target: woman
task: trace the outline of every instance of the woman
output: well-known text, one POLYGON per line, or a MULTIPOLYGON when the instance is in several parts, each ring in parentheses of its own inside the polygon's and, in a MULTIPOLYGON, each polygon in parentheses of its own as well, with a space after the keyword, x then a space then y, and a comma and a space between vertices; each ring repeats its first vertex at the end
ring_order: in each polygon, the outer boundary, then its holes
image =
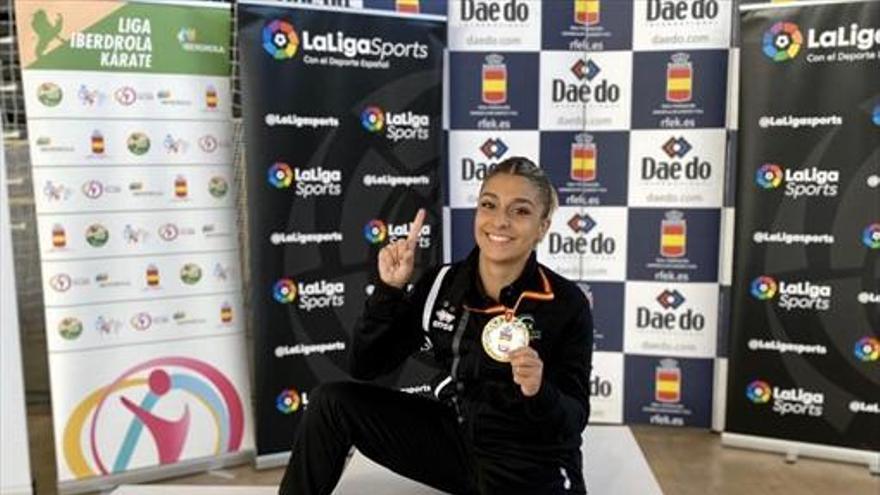
POLYGON ((474 224, 476 247, 466 260, 428 272, 408 294, 404 289, 412 277, 416 245, 426 212, 419 210, 407 239, 388 244, 378 254, 379 281, 354 332, 350 371, 356 379, 370 379, 391 371, 417 350, 430 348, 439 366, 448 373, 438 381, 434 400, 363 383, 347 382, 321 385, 310 396, 310 403, 294 443, 292 457, 279 490, 283 494, 330 494, 338 481, 351 446, 392 471, 447 492, 458 494, 532 494, 585 493, 580 450, 581 435, 589 416, 589 375, 591 367, 592 325, 589 303, 577 286, 536 262, 534 249, 547 233, 556 201, 554 189, 542 171, 526 158, 511 158, 497 165, 483 182, 474 224))

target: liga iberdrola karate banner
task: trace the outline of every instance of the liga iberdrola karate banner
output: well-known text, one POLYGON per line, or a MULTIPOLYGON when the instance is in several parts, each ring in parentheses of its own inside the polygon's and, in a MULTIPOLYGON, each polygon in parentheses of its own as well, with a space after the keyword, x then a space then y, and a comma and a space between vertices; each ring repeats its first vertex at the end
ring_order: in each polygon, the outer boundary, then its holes
POLYGON ((725 443, 868 463, 880 468, 880 212, 880 3, 871 1, 812 5, 744 6, 742 14, 738 184, 733 294, 733 320, 729 371, 725 443))
POLYGON ((98 1, 22 1, 16 4, 41 259, 58 477, 62 491, 101 488, 119 481, 162 476, 162 468, 175 465, 174 473, 244 457, 252 446, 239 257, 233 179, 229 40, 231 21, 229 4, 98 1))
MULTIPOLYGON (((242 65, 247 152, 252 324, 255 338, 258 467, 285 461, 311 390, 322 382, 347 377, 347 344, 375 279, 377 253, 388 241, 407 236, 418 207, 429 211, 421 232, 415 278, 427 267, 441 263, 441 219, 442 65, 446 30, 442 17, 364 10, 323 9, 266 2, 239 3, 239 40, 242 65)), ((431 382, 437 373, 429 364, 413 358, 383 383, 406 391, 431 394, 431 382)))

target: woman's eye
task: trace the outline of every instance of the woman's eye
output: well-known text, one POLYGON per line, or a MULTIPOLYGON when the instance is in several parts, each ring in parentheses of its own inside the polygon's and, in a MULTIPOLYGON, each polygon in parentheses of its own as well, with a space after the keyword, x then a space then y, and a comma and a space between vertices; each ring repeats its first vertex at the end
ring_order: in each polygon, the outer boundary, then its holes
POLYGON ((488 201, 483 201, 481 202, 480 203, 480 207, 488 209, 490 209, 494 208, 494 204, 492 202, 488 201))
POLYGON ((531 211, 527 208, 516 208, 514 211, 515 214, 519 216, 526 216, 531 214, 531 211))

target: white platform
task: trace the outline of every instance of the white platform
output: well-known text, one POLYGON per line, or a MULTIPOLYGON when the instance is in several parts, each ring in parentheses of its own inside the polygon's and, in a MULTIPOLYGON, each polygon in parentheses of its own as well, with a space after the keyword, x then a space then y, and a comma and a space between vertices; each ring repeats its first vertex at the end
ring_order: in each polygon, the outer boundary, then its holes
MULTIPOLYGON (((584 470, 589 493, 602 495, 663 495, 660 488, 629 428, 622 426, 590 426, 584 436, 584 470)), ((349 464, 335 493, 339 495, 438 495, 443 493, 399 476, 376 464, 357 453, 349 464)), ((127 485, 114 490, 113 495, 273 495, 277 492, 277 487, 271 486, 236 487, 177 485, 127 485)))

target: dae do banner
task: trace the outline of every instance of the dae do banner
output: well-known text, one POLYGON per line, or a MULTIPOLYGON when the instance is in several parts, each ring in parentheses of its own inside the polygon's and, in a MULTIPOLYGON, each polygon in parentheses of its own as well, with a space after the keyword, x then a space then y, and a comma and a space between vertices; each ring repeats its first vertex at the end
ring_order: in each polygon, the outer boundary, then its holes
POLYGON ((880 2, 853 3, 749 9, 742 14, 741 97, 732 334, 727 409, 727 432, 868 451, 880 451, 880 188, 880 2))
POLYGON ((184 4, 106 1, 24 1, 16 5, 42 272, 58 477, 62 491, 112 486, 114 476, 133 471, 126 480, 161 477, 162 467, 176 464, 177 474, 209 458, 214 465, 245 457, 252 444, 244 334, 233 176, 229 40, 231 20, 229 4, 188 2, 184 4))
MULTIPOLYGON (((347 377, 347 346, 355 322, 372 287, 378 250, 387 242, 407 235, 417 208, 426 208, 429 214, 421 233, 417 268, 441 263, 441 155, 442 65, 446 26, 440 18, 364 10, 350 11, 251 2, 239 4, 239 18, 247 150, 252 318, 255 346, 258 455, 288 452, 310 390, 322 382, 347 377)), ((411 391, 426 392, 435 372, 429 365, 413 359, 385 384, 411 391)))

